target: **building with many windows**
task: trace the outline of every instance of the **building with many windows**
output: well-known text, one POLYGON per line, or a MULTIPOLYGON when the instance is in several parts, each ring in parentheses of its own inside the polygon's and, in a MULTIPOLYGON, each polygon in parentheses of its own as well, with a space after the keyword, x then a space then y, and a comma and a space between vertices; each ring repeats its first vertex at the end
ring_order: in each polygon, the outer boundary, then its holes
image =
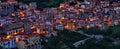
MULTIPOLYGON (((4 36, 0 37, 0 44, 2 46, 2 49, 11 49, 11 48, 16 48, 16 41, 14 37, 6 36, 6 37, 3 37, 4 36)), ((1 36, 1 35, 0 35, 1 36)))
POLYGON ((41 40, 39 36, 39 35, 30 34, 28 35, 23 36, 26 38, 22 40, 17 43, 17 45, 18 49, 41 49, 41 41, 40 43, 41 40))

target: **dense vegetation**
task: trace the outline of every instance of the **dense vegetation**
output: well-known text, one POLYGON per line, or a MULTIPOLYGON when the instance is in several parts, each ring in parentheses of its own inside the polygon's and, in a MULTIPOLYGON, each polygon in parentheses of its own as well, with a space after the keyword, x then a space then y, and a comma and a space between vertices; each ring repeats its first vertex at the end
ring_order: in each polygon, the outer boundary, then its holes
POLYGON ((83 39, 87 38, 87 37, 76 32, 73 32, 66 30, 62 31, 58 31, 58 36, 54 37, 52 37, 48 39, 50 41, 48 43, 44 43, 45 47, 42 48, 44 49, 74 49, 73 43, 79 41, 79 40, 83 40, 83 39))
POLYGON ((0 46, 0 49, 2 49, 2 46, 0 46))
POLYGON ((94 38, 87 41, 86 42, 85 44, 79 47, 79 49, 120 49, 120 42, 116 43, 119 45, 114 45, 113 42, 115 41, 120 41, 120 29, 119 31, 120 27, 120 26, 113 26, 109 27, 109 28, 105 30, 101 30, 97 28, 92 28, 88 29, 82 28, 78 29, 81 30, 90 35, 94 35, 92 34, 97 35, 103 35, 104 37, 105 38, 100 41, 98 41, 95 39, 94 38), (116 39, 117 39, 118 40, 116 40, 116 39))
POLYGON ((100 34, 104 36, 107 36, 115 38, 120 38, 119 34, 120 36, 120 29, 119 31, 120 27, 120 26, 112 26, 107 29, 105 30, 98 29, 100 28, 95 28, 85 29, 84 27, 77 30, 81 30, 90 35, 95 34, 96 35, 100 34))
POLYGON ((19 2, 23 2, 29 4, 27 3, 33 2, 37 2, 38 8, 43 9, 41 8, 52 7, 58 7, 60 3, 64 1, 65 0, 18 0, 19 2))
POLYGON ((112 40, 111 40, 108 38, 104 38, 103 40, 97 41, 97 40, 93 38, 88 40, 87 39, 86 43, 78 47, 77 49, 120 49, 120 45, 116 45, 112 44, 112 40))
POLYGON ((74 47, 73 44, 73 43, 83 39, 87 38, 89 38, 76 32, 72 32, 67 30, 62 31, 58 31, 58 36, 54 37, 49 38, 51 39, 48 38, 48 42, 46 43, 44 43, 44 45, 43 49, 116 49, 120 49, 120 42, 117 43, 117 45, 113 44, 114 41, 120 41, 119 38, 120 40, 120 35, 119 37, 120 33, 120 29, 119 31, 120 27, 120 26, 113 26, 108 29, 106 30, 101 30, 97 28, 91 28, 89 29, 81 28, 77 30, 82 30, 83 32, 88 34, 91 35, 95 34, 96 35, 103 35, 104 37, 104 38, 100 40, 94 39, 96 38, 92 38, 88 40, 87 40, 85 44, 81 45, 77 48, 74 47))
MULTIPOLYGON (((70 0, 19 0, 17 1, 29 4, 31 2, 36 2, 38 6, 39 9, 41 9, 49 7, 58 7, 60 4, 61 3, 65 1, 68 2, 70 0)), ((76 1, 82 2, 85 0, 78 0, 76 1)), ((73 2, 71 3, 69 4, 76 4, 73 2)))

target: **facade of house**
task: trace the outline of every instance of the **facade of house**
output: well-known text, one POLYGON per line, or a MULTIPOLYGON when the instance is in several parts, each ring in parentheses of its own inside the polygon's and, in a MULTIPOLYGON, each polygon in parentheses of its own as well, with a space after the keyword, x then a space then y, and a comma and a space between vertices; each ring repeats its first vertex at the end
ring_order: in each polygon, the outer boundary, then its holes
POLYGON ((17 45, 18 49, 41 49, 41 40, 39 36, 40 35, 24 35, 28 37, 26 37, 27 39, 22 40, 17 43, 17 45))
POLYGON ((16 48, 16 41, 14 37, 9 38, 7 37, 5 38, 0 38, 0 44, 2 47, 2 49, 7 49, 16 48))

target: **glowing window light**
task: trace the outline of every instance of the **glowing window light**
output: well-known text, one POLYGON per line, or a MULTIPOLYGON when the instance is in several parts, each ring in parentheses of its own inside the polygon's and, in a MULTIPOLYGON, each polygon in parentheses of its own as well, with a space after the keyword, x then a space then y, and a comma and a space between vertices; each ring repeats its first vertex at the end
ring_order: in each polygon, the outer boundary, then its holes
POLYGON ((85 27, 88 29, 90 29, 90 26, 88 25, 85 27))
POLYGON ((21 32, 24 32, 24 29, 22 29, 21 32))
POLYGON ((75 25, 72 25, 72 28, 75 29, 75 25))
POLYGON ((34 25, 30 28, 32 29, 35 29, 36 27, 34 25))
POLYGON ((39 35, 40 31, 38 28, 36 32, 37 33, 38 33, 39 35))
POLYGON ((10 14, 14 17, 15 15, 16 17, 15 13, 10 14))
POLYGON ((47 35, 47 31, 46 33, 45 31, 41 33, 44 37, 45 36, 47 35))
POLYGON ((2 25, 4 24, 0 24, 0 27, 4 26, 2 25))
POLYGON ((95 25, 98 27, 102 27, 102 25, 100 24, 95 25))
POLYGON ((21 17, 24 17, 25 15, 23 11, 20 11, 19 13, 21 17))
POLYGON ((18 34, 16 33, 18 32, 14 32, 14 35, 18 34))
POLYGON ((6 39, 10 39, 12 37, 9 35, 7 35, 6 39))
POLYGON ((67 25, 63 27, 66 29, 69 29, 69 26, 67 25))
POLYGON ((16 43, 20 42, 19 41, 19 38, 16 38, 16 43))
POLYGON ((107 25, 110 26, 112 25, 112 22, 108 21, 110 22, 107 22, 107 25))
POLYGON ((63 17, 60 19, 64 20, 66 18, 63 17))

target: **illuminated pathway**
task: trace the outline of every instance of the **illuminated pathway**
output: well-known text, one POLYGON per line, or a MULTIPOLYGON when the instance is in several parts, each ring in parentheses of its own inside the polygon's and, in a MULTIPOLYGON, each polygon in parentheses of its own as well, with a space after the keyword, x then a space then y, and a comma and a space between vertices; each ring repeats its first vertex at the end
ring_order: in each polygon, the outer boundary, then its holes
POLYGON ((80 45, 85 43, 88 39, 95 38, 98 40, 105 38, 101 35, 89 35, 85 33, 82 31, 74 31, 77 32, 88 37, 90 37, 83 40, 79 40, 81 41, 76 42, 72 45, 74 45, 74 47, 78 47, 80 45))

